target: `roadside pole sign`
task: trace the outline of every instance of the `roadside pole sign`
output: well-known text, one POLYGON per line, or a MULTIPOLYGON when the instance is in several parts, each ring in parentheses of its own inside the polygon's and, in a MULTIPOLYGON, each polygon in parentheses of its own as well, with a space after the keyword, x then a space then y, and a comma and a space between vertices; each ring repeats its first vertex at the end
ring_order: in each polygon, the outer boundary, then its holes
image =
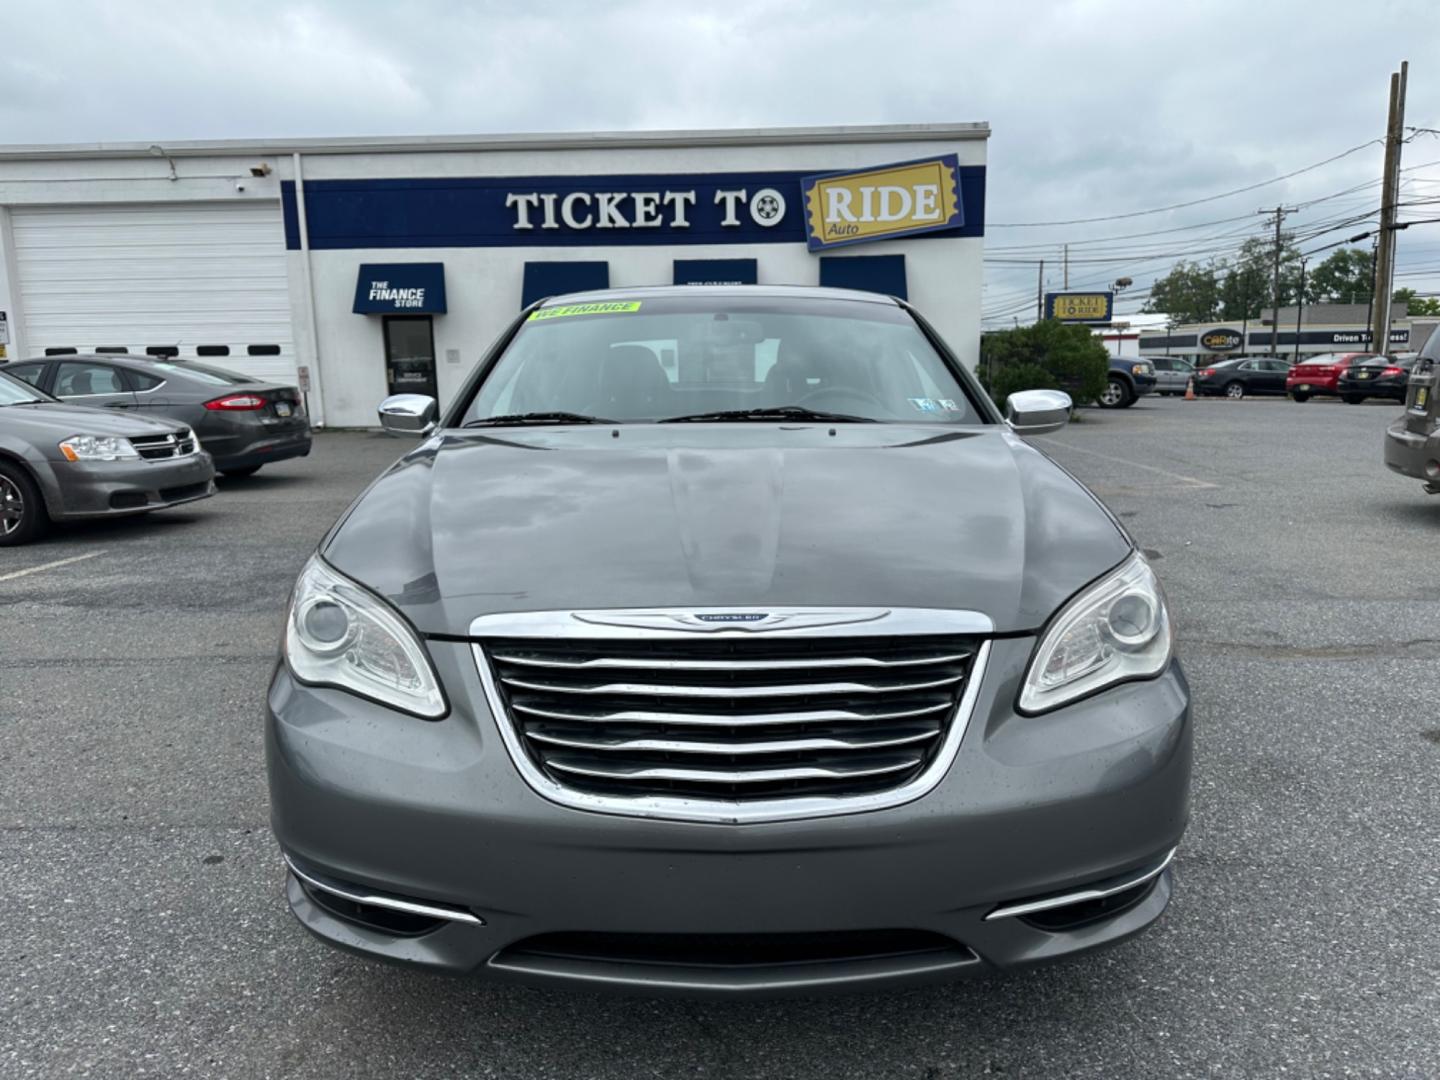
POLYGON ((1062 322, 1095 325, 1108 325, 1113 321, 1114 293, 1110 291, 1092 291, 1088 292, 1051 292, 1045 294, 1045 317, 1062 322))
POLYGON ((308 393, 310 390, 310 370, 308 365, 299 365, 297 368, 297 375, 298 389, 303 393, 308 393))

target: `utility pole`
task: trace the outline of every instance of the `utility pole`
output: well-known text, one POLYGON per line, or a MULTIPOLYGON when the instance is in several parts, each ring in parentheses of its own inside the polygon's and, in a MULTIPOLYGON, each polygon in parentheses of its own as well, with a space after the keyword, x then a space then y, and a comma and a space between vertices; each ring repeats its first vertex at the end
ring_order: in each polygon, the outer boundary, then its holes
MULTIPOLYGON (((1374 306, 1375 285, 1377 280, 1378 252, 1378 236, 1372 247, 1371 287, 1367 296, 1367 309, 1365 324, 1367 331, 1371 331, 1374 306)), ((1375 344, 1372 339, 1371 344, 1375 344)))
POLYGON ((1302 326, 1302 317, 1304 302, 1304 291, 1306 275, 1306 261, 1302 258, 1300 266, 1300 280, 1297 298, 1297 306, 1295 338, 1292 364, 1298 364, 1302 326))
POLYGON ((1399 179, 1403 133, 1408 61, 1402 61, 1400 71, 1391 75, 1388 118, 1386 134, 1379 231, 1377 245, 1376 268, 1370 329, 1372 351, 1383 352, 1388 349, 1394 257, 1396 234, 1395 223, 1399 190, 1399 179))
POLYGON ((1282 206, 1278 206, 1273 210, 1263 210, 1258 213, 1275 215, 1275 232, 1273 268, 1273 308, 1272 312, 1270 354, 1276 356, 1278 341, 1278 323, 1280 304, 1280 273, 1282 242, 1281 226, 1284 218, 1290 211, 1282 206))
POLYGON ((1068 243, 1063 246, 1063 289, 1069 290, 1068 269, 1068 243))
POLYGON ((1044 317, 1044 260, 1040 259, 1038 267, 1037 292, 1037 322, 1042 321, 1044 317))

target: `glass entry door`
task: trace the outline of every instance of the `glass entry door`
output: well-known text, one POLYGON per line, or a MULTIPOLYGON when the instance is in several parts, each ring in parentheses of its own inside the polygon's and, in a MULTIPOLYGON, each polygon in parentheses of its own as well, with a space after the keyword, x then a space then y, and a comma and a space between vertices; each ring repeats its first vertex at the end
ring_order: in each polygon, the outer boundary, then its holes
POLYGON ((386 375, 390 394, 412 393, 438 397, 436 379, 436 364, 431 316, 386 316, 383 321, 386 362, 386 375))

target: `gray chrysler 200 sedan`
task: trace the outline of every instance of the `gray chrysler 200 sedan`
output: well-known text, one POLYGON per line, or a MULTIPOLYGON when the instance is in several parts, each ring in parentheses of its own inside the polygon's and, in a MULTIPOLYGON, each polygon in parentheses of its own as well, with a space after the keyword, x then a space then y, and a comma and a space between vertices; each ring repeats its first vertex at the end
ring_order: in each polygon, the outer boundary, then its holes
POLYGON ((1011 395, 1008 421, 920 316, 893 298, 826 289, 681 287, 612 291, 552 299, 526 311, 489 352, 441 418, 432 399, 404 395, 381 404, 382 423, 425 437, 350 506, 298 578, 268 702, 267 744, 273 825, 289 870, 288 901, 300 921, 323 941, 367 956, 501 979, 657 993, 746 995, 896 986, 1058 958, 1124 940, 1157 920, 1171 897, 1170 861, 1187 823, 1191 746, 1189 697, 1158 580, 1122 526, 1083 486, 1016 435, 1056 430, 1068 417, 1069 398, 1049 390, 1011 395))

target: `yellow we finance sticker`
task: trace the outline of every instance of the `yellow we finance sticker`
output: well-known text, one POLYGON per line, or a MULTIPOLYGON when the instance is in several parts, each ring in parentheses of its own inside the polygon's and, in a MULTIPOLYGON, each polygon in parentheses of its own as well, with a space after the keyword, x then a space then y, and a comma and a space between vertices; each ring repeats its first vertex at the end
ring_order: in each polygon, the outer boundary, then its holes
POLYGON ((527 321, 540 321, 557 318, 573 316, 633 313, 641 308, 641 301, 628 302, 601 302, 541 308, 531 313, 527 321))

